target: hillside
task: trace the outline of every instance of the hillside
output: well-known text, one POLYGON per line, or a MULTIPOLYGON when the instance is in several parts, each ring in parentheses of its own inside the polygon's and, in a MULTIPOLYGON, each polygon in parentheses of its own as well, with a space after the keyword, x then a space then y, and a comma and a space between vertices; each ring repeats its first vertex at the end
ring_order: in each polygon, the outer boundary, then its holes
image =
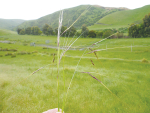
POLYGON ((16 34, 17 34, 17 32, 5 29, 0 29, 0 37, 5 35, 16 34))
MULTIPOLYGON (((127 10, 126 8, 107 8, 95 5, 90 7, 90 5, 83 5, 79 6, 67 9, 64 9, 63 25, 66 26, 67 26, 73 23, 89 6, 90 8, 87 12, 87 13, 81 16, 81 17, 78 21, 74 26, 77 28, 81 28, 82 25, 85 24, 88 26, 93 25, 100 19, 107 15, 118 11, 127 10)), ((42 29, 42 28, 44 25, 46 23, 50 25, 54 28, 56 28, 58 25, 58 20, 59 14, 60 12, 58 11, 52 14, 47 15, 36 20, 27 21, 16 27, 19 28, 25 28, 31 26, 37 26, 42 29)))
POLYGON ((25 21, 26 20, 16 19, 0 19, 0 28, 3 29, 7 29, 11 30, 25 21))
POLYGON ((115 28, 127 27, 128 26, 132 23, 141 23, 142 21, 142 20, 146 14, 150 13, 150 5, 146 5, 148 6, 145 6, 141 8, 139 8, 132 10, 121 11, 110 14, 102 18, 97 22, 93 25, 89 27, 89 29, 96 30, 102 29, 115 28))

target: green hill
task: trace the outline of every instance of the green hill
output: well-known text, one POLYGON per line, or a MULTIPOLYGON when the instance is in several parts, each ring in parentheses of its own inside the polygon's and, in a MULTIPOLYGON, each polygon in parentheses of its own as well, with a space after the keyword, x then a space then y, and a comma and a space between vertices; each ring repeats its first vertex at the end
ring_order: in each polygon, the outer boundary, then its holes
MULTIPOLYGON (((99 6, 93 5, 95 6, 87 5, 80 5, 82 6, 72 7, 74 8, 65 9, 63 15, 64 13, 63 18, 63 24, 64 26, 68 26, 68 24, 70 25, 86 10, 89 6, 90 8, 87 12, 86 14, 82 15, 80 19, 78 21, 74 26, 77 28, 81 28, 82 25, 85 24, 88 26, 93 25, 101 18, 102 18, 107 15, 115 12, 123 10, 128 10, 124 8, 107 8, 99 6)), ((41 30, 45 23, 46 23, 50 25, 54 28, 58 27, 58 20, 60 11, 58 11, 56 12, 40 18, 36 20, 27 21, 16 27, 19 28, 25 28, 31 26, 38 26, 41 30)))
POLYGON ((0 19, 0 28, 3 29, 7 29, 11 30, 25 21, 26 20, 16 19, 0 19))
POLYGON ((5 29, 0 29, 0 37, 4 35, 17 34, 17 32, 5 29))
POLYGON ((95 30, 104 29, 113 28, 117 28, 126 27, 132 23, 141 23, 142 21, 142 20, 146 14, 150 13, 150 5, 146 5, 148 6, 144 6, 144 7, 132 10, 121 11, 110 14, 102 18, 97 22, 93 25, 88 27, 90 28, 89 29, 95 30))

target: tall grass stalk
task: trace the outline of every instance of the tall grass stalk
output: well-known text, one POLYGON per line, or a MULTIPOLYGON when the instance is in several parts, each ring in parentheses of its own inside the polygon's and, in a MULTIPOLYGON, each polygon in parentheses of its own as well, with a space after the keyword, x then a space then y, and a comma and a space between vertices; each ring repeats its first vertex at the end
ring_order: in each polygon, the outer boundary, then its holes
MULTIPOLYGON (((64 87, 64 93, 65 91, 65 76, 64 69, 65 71, 64 67, 64 64, 65 56, 64 54, 63 65, 63 75, 64 87)), ((62 108, 62 112, 64 112, 65 102, 65 95, 63 95, 63 103, 62 108)))
POLYGON ((60 12, 59 21, 58 31, 57 42, 57 48, 58 46, 57 53, 57 89, 58 103, 58 111, 60 111, 59 108, 60 108, 59 101, 59 65, 60 51, 60 36, 62 24, 63 18, 63 11, 60 12))
MULTIPOLYGON (((63 34, 67 31, 78 21, 80 17, 86 13, 91 7, 92 6, 89 7, 76 19, 70 27, 69 27, 60 35, 61 31, 62 24, 63 18, 63 11, 60 12, 59 21, 58 33, 57 38, 57 49, 58 47, 57 52, 58 50, 57 55, 57 91, 58 95, 57 93, 58 97, 58 111, 60 111, 59 108, 60 110, 59 99, 59 67, 62 56, 63 56, 67 50, 70 50, 69 49, 71 47, 73 43, 77 41, 77 40, 83 33, 68 47, 68 49, 62 53, 61 58, 60 57, 60 36, 63 34)), ((65 100, 63 104, 63 110, 64 108, 65 100)), ((65 81, 64 83, 64 88, 65 86, 65 81)))

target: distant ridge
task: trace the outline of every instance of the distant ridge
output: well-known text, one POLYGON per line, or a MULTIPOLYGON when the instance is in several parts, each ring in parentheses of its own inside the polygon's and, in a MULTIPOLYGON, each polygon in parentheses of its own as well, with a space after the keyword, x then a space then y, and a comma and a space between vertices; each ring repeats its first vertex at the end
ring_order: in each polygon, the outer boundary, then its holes
MULTIPOLYGON (((65 26, 70 26, 88 7, 90 7, 86 14, 82 15, 80 19, 73 25, 78 29, 80 29, 83 24, 86 24, 90 30, 99 30, 103 29, 127 27, 132 23, 138 23, 142 22, 143 17, 147 14, 150 13, 150 5, 149 5, 139 8, 131 10, 127 8, 122 7, 118 8, 112 7, 105 7, 97 5, 82 5, 75 7, 62 10, 64 11, 63 24, 65 26)), ((42 31, 42 28, 46 23, 52 26, 53 28, 54 29, 58 27, 58 20, 60 11, 58 11, 53 13, 39 18, 40 19, 25 21, 26 20, 12 19, 0 19, 0 28, 3 29, 7 29, 12 30, 12 29, 16 30, 18 28, 25 28, 34 26, 38 26, 42 31)))
POLYGON ((19 25, 24 22, 25 22, 25 20, 17 19, 0 19, 0 28, 2 29, 6 29, 11 30, 19 25))
POLYGON ((97 5, 93 5, 93 6, 102 8, 110 10, 115 9, 126 10, 130 10, 130 9, 123 7, 118 7, 120 8, 114 7, 105 7, 97 5))
MULTIPOLYGON (((112 13, 124 10, 128 10, 127 9, 119 8, 107 8, 96 5, 81 5, 76 7, 65 9, 64 10, 63 25, 66 26, 67 26, 74 22, 81 14, 82 13, 88 8, 86 7, 91 7, 87 12, 85 15, 81 16, 81 17, 78 21, 74 26, 77 28, 81 28, 82 24, 86 24, 87 26, 94 25, 94 23, 95 23, 101 18, 102 18, 107 15, 112 13)), ((36 20, 28 21, 25 22, 18 26, 18 28, 25 28, 31 26, 37 26, 42 29, 42 28, 44 25, 46 23, 50 25, 54 28, 55 28, 59 25, 58 24, 59 11, 56 12, 52 14, 47 15, 36 20)))

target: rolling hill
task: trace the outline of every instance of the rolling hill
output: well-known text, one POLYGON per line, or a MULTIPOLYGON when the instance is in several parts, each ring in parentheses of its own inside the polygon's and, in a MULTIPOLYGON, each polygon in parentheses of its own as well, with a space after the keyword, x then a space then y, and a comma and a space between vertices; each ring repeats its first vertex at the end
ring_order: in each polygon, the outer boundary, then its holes
POLYGON ((132 23, 137 23, 137 24, 142 22, 142 20, 146 14, 150 13, 150 5, 148 5, 141 8, 139 8, 132 10, 128 10, 116 12, 105 16, 105 17, 102 18, 93 25, 88 27, 89 29, 96 30, 103 29, 116 28, 127 27, 132 23))
POLYGON ((11 30, 19 25, 24 22, 25 22, 25 20, 17 19, 0 19, 0 28, 3 29, 7 29, 11 30))
MULTIPOLYGON (((95 5, 83 5, 79 6, 67 9, 64 9, 63 21, 63 25, 66 26, 70 25, 86 10, 87 12, 83 15, 81 17, 76 24, 73 25, 77 28, 81 28, 82 25, 85 24, 88 26, 93 25, 100 19, 107 15, 111 14, 112 13, 124 10, 129 10, 125 8, 113 8, 103 7, 95 5)), ((25 28, 31 26, 38 26, 41 30, 45 23, 46 23, 50 25, 54 28, 56 28, 58 25, 58 19, 60 11, 58 11, 52 14, 47 15, 36 20, 27 21, 16 27, 19 28, 25 28)))
POLYGON ((4 36, 4 35, 17 34, 17 32, 5 29, 0 29, 0 38, 4 36))

